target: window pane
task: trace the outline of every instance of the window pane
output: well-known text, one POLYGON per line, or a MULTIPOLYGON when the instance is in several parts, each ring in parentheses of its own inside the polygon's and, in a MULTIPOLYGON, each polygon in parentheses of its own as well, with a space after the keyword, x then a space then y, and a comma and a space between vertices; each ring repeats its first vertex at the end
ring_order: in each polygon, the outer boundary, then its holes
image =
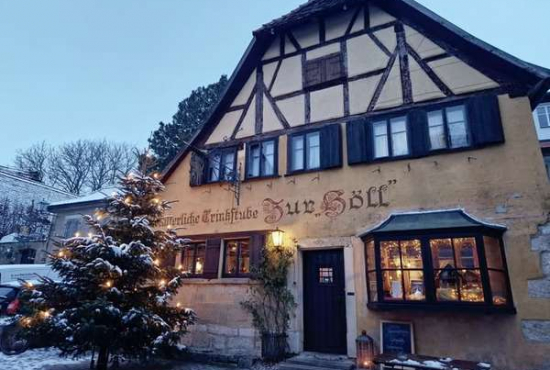
POLYGON ((205 248, 206 250, 205 244, 202 243, 197 245, 196 255, 195 262, 195 269, 194 273, 198 275, 199 275, 203 274, 204 270, 205 252, 205 248))
POLYGON ((550 127, 549 106, 540 106, 537 110, 537 112, 539 123, 540 128, 546 128, 550 127))
POLYGON ((389 154, 388 140, 387 127, 386 120, 381 122, 375 122, 373 127, 374 131, 374 139, 375 157, 378 158, 387 157, 389 154))
POLYGON ((218 154, 211 156, 209 162, 209 181, 218 181, 220 173, 219 169, 220 169, 221 156, 218 154))
POLYGON ((422 256, 421 249, 421 244, 420 240, 411 240, 409 241, 401 241, 401 250, 403 262, 403 268, 407 269, 410 268, 422 268, 423 266, 422 256))
POLYGON ((372 271, 376 269, 375 264, 375 262, 374 241, 370 240, 366 245, 367 259, 367 269, 368 271, 372 271))
POLYGON ((429 133, 430 137, 430 145, 432 150, 443 149, 447 147, 444 125, 443 117, 443 113, 440 109, 439 111, 428 112, 429 133))
POLYGON ((318 273, 319 271, 319 283, 322 284, 332 284, 334 279, 333 268, 331 267, 320 267, 318 273))
POLYGON ((238 270, 238 241, 226 241, 225 246, 225 273, 229 275, 236 275, 238 270))
POLYGON ((248 176, 251 177, 256 177, 260 175, 260 147, 259 145, 255 145, 250 147, 249 161, 248 176))
POLYGON ((403 300, 403 291, 401 275, 403 273, 400 271, 384 271, 383 274, 384 296, 384 300, 403 300))
POLYGON ((375 303, 378 299, 377 290, 377 279, 376 272, 372 272, 368 274, 369 280, 369 291, 370 301, 375 303))
POLYGON ((224 175, 222 179, 229 180, 233 178, 235 174, 234 175, 235 167, 234 169, 235 164, 234 159, 235 161, 235 154, 233 151, 229 152, 228 152, 223 155, 223 171, 224 175))
POLYGON ((380 242, 381 258, 381 263, 382 269, 401 269, 401 262, 399 248, 399 241, 384 241, 380 242))
POLYGON ((425 298, 424 276, 423 271, 404 271, 405 292, 405 296, 406 300, 424 300, 425 298))
POLYGON ((194 252, 195 246, 193 245, 188 246, 190 247, 185 248, 182 252, 182 259, 181 266, 182 272, 189 274, 193 274, 193 266, 194 252))
POLYGON ((449 133, 451 145, 452 148, 457 148, 467 146, 469 145, 469 143, 466 126, 465 115, 465 110, 464 106, 460 106, 456 107, 448 108, 446 110, 449 133))
POLYGON ((476 245, 475 238, 453 238, 453 244, 455 249, 457 265, 458 268, 479 268, 479 260, 476 245))
POLYGON ((397 156, 406 155, 409 153, 406 123, 406 117, 398 117, 400 118, 395 118, 390 121, 391 125, 392 139, 392 152, 393 156, 397 156))
POLYGON ((456 270, 450 267, 435 272, 436 297, 438 301, 458 301, 459 299, 458 287, 459 285, 460 276, 456 270))
POLYGON ((498 305, 503 305, 507 304, 508 291, 505 277, 504 273, 497 271, 491 271, 490 269, 489 274, 490 283, 493 297, 492 298, 493 304, 498 305))
POLYGON ((240 257, 239 270, 239 274, 248 274, 250 271, 250 257, 249 242, 247 241, 240 241, 240 257))
POLYGON ((434 239, 430 241, 430 246, 432 254, 433 265, 435 269, 442 269, 448 267, 453 268, 455 267, 451 239, 434 239))
POLYGON ((315 132, 307 134, 306 138, 307 150, 307 168, 309 169, 320 168, 320 137, 319 132, 315 132))
POLYGON ((462 271, 461 278, 462 285, 461 286, 461 300, 467 302, 484 302, 484 296, 483 289, 481 281, 481 275, 479 270, 466 270, 462 271))
POLYGON ((295 136, 291 138, 291 169, 294 171, 304 169, 304 151, 303 142, 304 136, 295 136))
POLYGON ((504 270, 504 266, 503 259, 501 253, 501 248, 499 239, 491 237, 484 236, 484 242, 486 259, 488 268, 504 270))
POLYGON ((263 143, 263 158, 264 162, 263 171, 263 175, 272 175, 274 174, 275 152, 275 142, 273 141, 267 141, 263 143))

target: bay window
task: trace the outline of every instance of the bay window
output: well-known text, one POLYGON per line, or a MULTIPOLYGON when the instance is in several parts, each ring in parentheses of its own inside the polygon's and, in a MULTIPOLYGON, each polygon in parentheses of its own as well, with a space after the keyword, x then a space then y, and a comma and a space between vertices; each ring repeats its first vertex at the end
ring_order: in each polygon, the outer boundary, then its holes
POLYGON ((369 307, 376 309, 411 307, 451 308, 456 307, 497 311, 514 311, 502 240, 503 229, 479 223, 459 211, 447 212, 435 212, 429 216, 417 215, 393 216, 383 225, 364 236, 365 244, 367 284, 369 303, 369 307), (449 223, 449 219, 458 221, 449 223), (465 225, 465 218, 470 225, 465 225))

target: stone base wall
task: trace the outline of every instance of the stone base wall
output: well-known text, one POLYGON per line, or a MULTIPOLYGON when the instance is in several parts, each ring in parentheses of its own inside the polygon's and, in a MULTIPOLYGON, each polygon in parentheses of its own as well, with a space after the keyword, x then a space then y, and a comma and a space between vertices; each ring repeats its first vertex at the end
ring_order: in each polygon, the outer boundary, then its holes
MULTIPOLYGON (((531 250, 539 254, 540 260, 540 266, 541 276, 537 278, 528 281, 528 294, 530 298, 550 300, 550 222, 539 227, 538 232, 531 240, 531 250)), ((522 320, 522 329, 525 339, 531 342, 550 344, 550 320, 537 320, 522 320)), ((550 370, 550 363, 548 367, 550 370)))
POLYGON ((251 317, 242 307, 240 303, 247 297, 250 281, 246 279, 188 279, 180 290, 174 300, 183 306, 191 308, 197 313, 197 321, 195 325, 190 326, 188 334, 183 337, 182 344, 187 346, 193 352, 215 355, 222 354, 231 357, 245 357, 252 358, 259 357, 261 353, 261 338, 258 332, 252 326, 251 317))
POLYGON ((238 358, 239 357, 260 357, 261 353, 261 338, 257 331, 251 328, 233 328, 225 326, 212 324, 198 324, 192 326, 188 334, 182 339, 182 344, 187 346, 193 352, 215 355, 223 354, 225 356, 238 358))

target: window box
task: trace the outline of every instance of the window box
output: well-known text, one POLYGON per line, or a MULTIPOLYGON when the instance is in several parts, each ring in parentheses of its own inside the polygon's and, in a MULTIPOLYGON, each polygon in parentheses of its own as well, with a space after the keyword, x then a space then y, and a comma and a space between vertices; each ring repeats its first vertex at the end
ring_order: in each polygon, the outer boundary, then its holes
POLYGON ((301 131, 288 136, 287 153, 287 175, 318 171, 332 168, 341 167, 342 163, 341 134, 341 127, 338 123, 317 129, 301 131))
POLYGON ((460 309, 489 312, 496 311, 515 312, 513 304, 507 268, 502 241, 503 228, 485 224, 473 219, 461 211, 449 211, 418 214, 394 215, 381 226, 364 236, 366 255, 366 267, 369 307, 376 309, 416 308, 437 310, 460 309))

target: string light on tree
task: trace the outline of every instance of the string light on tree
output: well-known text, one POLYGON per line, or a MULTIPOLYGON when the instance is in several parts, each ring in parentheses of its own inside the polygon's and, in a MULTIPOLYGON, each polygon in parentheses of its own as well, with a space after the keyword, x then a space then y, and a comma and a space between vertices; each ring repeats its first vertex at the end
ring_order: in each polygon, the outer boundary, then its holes
POLYGON ((69 238, 61 242, 52 261, 52 267, 64 281, 48 280, 33 289, 36 293, 21 296, 30 313, 19 321, 34 334, 47 334, 51 338, 58 338, 53 345, 60 349, 63 355, 83 354, 94 350, 96 354, 96 370, 107 370, 111 356, 123 356, 127 358, 141 358, 150 356, 161 347, 165 349, 173 348, 180 337, 195 320, 193 311, 176 309, 176 302, 172 303, 174 309, 166 309, 181 287, 183 271, 173 268, 163 268, 164 259, 181 252, 187 242, 171 232, 167 232, 160 229, 164 209, 169 207, 159 194, 165 188, 161 181, 134 171, 133 175, 122 178, 120 185, 104 209, 85 217, 88 229, 93 237, 79 238, 69 238), (117 330, 124 326, 129 330, 117 330), (40 296, 40 300, 32 299, 40 296))

